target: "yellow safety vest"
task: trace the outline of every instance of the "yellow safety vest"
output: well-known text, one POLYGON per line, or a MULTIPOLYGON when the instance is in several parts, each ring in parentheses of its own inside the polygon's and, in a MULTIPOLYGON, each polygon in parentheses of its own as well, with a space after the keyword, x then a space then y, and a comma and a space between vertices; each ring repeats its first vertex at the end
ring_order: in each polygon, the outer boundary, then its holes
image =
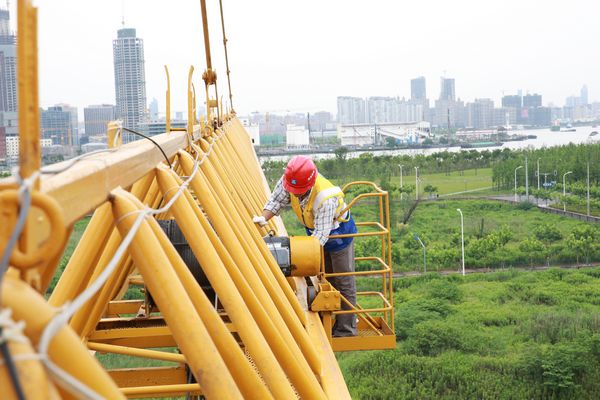
POLYGON ((290 195, 291 206, 299 221, 306 227, 310 229, 314 229, 314 214, 327 199, 334 197, 338 197, 338 204, 335 215, 333 229, 339 228, 339 222, 344 222, 347 220, 340 218, 340 212, 347 206, 343 200, 344 194, 340 188, 334 185, 328 180, 319 174, 309 196, 309 198, 303 210, 301 208, 299 199, 295 195, 290 195))

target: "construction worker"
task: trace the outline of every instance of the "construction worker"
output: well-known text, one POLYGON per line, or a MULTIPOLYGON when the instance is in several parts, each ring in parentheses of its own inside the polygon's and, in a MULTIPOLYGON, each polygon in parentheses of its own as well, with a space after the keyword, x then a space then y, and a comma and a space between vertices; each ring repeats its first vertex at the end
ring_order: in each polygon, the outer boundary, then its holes
MULTIPOLYGON (((263 226, 274 216, 278 214, 283 206, 290 204, 300 223, 305 227, 307 234, 316 237, 324 249, 325 267, 326 273, 341 273, 354 271, 354 249, 353 238, 330 238, 331 235, 352 234, 357 232, 357 228, 349 211, 341 213, 346 207, 341 189, 319 174, 315 165, 309 157, 303 156, 295 156, 288 163, 283 176, 277 183, 269 200, 264 207, 262 216, 254 216, 253 222, 263 226)), ((328 278, 333 285, 351 304, 356 305, 356 289, 354 275, 328 278)), ((356 336, 356 318, 354 314, 338 314, 332 332, 334 337, 356 336)), ((342 309, 346 310, 351 308, 342 301, 342 309)))

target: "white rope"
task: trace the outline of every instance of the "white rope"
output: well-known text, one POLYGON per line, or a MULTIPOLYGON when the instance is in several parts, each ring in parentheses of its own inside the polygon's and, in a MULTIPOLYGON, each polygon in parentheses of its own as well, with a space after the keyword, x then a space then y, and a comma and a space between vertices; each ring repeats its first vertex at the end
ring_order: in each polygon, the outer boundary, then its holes
POLYGON ((120 222, 124 217, 139 214, 131 228, 123 239, 110 261, 94 282, 93 282, 79 295, 71 302, 67 302, 61 311, 54 316, 45 327, 40 338, 38 349, 46 366, 60 384, 82 398, 89 399, 101 399, 98 395, 86 386, 72 377, 51 361, 46 355, 51 341, 56 334, 67 324, 69 320, 105 283, 112 274, 141 226, 146 217, 164 213, 171 207, 187 187, 196 174, 202 164, 211 153, 215 142, 213 141, 199 161, 198 157, 200 153, 198 147, 192 144, 196 151, 196 156, 193 171, 182 184, 167 204, 161 208, 157 209, 146 208, 126 214, 116 222, 120 222))
POLYGON ((11 341, 23 344, 29 343, 29 339, 24 335, 23 331, 25 327, 25 322, 23 321, 15 322, 12 318, 12 310, 8 308, 0 310, 0 326, 1 330, 0 339, 0 344, 11 341))

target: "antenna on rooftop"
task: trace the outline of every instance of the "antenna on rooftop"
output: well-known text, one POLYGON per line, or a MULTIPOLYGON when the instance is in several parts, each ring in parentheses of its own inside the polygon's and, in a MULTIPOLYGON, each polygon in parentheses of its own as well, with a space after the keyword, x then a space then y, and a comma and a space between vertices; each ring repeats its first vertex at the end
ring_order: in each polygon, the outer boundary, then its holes
POLYGON ((124 4, 125 2, 126 1, 122 0, 122 25, 124 29, 125 25, 125 20, 124 18, 125 8, 124 4))

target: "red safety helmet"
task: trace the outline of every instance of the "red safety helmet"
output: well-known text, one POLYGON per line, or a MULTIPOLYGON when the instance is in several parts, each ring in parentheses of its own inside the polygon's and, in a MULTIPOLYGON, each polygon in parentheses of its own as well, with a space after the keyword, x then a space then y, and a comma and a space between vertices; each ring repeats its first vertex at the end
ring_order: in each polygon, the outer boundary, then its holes
POLYGON ((305 193, 312 188, 315 184, 318 172, 316 167, 312 160, 308 157, 299 155, 292 158, 288 163, 284 173, 283 186, 289 192, 296 195, 300 195, 305 193))

